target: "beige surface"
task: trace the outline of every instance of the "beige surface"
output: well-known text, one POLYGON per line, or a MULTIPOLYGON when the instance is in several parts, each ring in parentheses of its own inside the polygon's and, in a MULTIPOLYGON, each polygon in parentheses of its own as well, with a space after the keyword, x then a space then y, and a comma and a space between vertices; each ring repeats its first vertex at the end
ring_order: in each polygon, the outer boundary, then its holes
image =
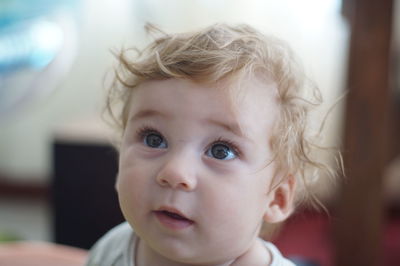
POLYGON ((14 243, 0 244, 0 265, 3 266, 50 266, 74 266, 83 265, 86 259, 87 254, 86 250, 65 246, 42 242, 18 242, 14 243))

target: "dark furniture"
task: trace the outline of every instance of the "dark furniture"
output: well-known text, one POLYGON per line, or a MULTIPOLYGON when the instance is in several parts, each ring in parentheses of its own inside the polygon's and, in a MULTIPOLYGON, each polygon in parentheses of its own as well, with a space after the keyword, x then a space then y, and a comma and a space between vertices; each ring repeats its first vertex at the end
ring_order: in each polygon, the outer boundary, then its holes
POLYGON ((61 244, 88 249, 94 244, 97 239, 114 226, 122 222, 123 217, 119 208, 117 196, 114 186, 117 170, 117 153, 110 145, 99 143, 86 143, 70 141, 56 140, 53 146, 54 170, 54 176, 52 184, 52 199, 53 205, 55 242, 61 244))

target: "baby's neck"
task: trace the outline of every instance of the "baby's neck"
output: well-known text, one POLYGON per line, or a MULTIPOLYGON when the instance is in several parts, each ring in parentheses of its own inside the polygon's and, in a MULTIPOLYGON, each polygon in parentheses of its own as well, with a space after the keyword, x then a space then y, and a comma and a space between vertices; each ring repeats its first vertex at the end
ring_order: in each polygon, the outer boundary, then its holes
POLYGON ((271 254, 261 241, 258 239, 246 252, 231 260, 222 263, 216 264, 189 264, 181 263, 167 259, 156 252, 148 246, 142 240, 138 240, 137 246, 138 245, 134 260, 135 262, 135 266, 151 266, 155 265, 172 266, 238 266, 259 265, 261 266, 270 265, 271 261, 271 254))

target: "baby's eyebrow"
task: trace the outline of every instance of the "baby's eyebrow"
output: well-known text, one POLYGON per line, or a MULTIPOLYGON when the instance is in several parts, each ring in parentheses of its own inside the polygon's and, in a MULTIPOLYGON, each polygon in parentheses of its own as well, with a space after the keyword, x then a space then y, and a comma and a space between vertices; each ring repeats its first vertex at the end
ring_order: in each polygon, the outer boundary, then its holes
MULTIPOLYGON (((248 139, 244 133, 243 133, 242 129, 239 124, 235 121, 231 122, 226 122, 215 119, 209 118, 210 119, 205 119, 204 122, 207 123, 215 125, 222 128, 227 131, 231 132, 239 137, 248 139)), ((157 116, 167 118, 169 117, 169 115, 165 113, 156 110, 150 109, 145 109, 139 111, 133 115, 130 119, 131 121, 157 116)))
POLYGON ((130 119, 131 120, 137 120, 154 116, 168 117, 167 116, 165 113, 160 112, 156 110, 148 109, 144 109, 146 110, 141 110, 133 115, 130 119))
POLYGON ((219 127, 221 127, 226 130, 231 132, 236 135, 242 138, 247 138, 243 132, 240 126, 237 122, 225 122, 213 119, 207 119, 206 122, 212 124, 216 125, 219 127))

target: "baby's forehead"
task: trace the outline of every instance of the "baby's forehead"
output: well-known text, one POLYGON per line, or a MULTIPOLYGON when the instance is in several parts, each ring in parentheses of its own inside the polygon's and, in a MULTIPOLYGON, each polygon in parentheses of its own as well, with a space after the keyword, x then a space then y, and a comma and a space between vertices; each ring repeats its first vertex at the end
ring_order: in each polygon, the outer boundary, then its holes
POLYGON ((237 111, 235 107, 246 101, 253 105, 258 105, 260 109, 264 109, 266 107, 277 106, 279 96, 277 83, 273 79, 266 75, 246 75, 244 76, 238 76, 224 80, 218 82, 216 88, 222 90, 229 102, 233 111, 237 111))
POLYGON ((148 110, 157 110, 161 113, 165 113, 172 112, 181 117, 183 113, 199 115, 201 117, 208 117, 212 116, 221 120, 228 119, 235 122, 244 128, 249 120, 257 120, 260 125, 263 124, 269 128, 275 122, 278 115, 278 107, 276 99, 276 87, 275 83, 271 81, 263 82, 257 79, 241 79, 220 81, 213 83, 201 83, 188 80, 170 79, 159 81, 149 81, 142 84, 138 87, 132 98, 132 103, 131 116, 135 113, 143 109, 148 110))
POLYGON ((205 79, 203 80, 196 80, 171 78, 163 80, 147 80, 138 85, 138 88, 141 88, 145 90, 154 86, 154 84, 161 82, 165 84, 164 87, 166 94, 174 93, 173 90, 168 90, 168 87, 174 87, 178 84, 184 88, 188 88, 187 96, 191 94, 191 88, 194 88, 189 84, 195 84, 202 88, 200 90, 192 90, 192 98, 196 98, 202 93, 207 94, 210 90, 218 92, 212 96, 216 97, 227 106, 230 111, 236 111, 237 107, 250 100, 252 105, 260 105, 260 109, 263 106, 275 105, 278 101, 278 91, 276 82, 267 76, 245 75, 230 75, 232 76, 215 81, 205 79))

